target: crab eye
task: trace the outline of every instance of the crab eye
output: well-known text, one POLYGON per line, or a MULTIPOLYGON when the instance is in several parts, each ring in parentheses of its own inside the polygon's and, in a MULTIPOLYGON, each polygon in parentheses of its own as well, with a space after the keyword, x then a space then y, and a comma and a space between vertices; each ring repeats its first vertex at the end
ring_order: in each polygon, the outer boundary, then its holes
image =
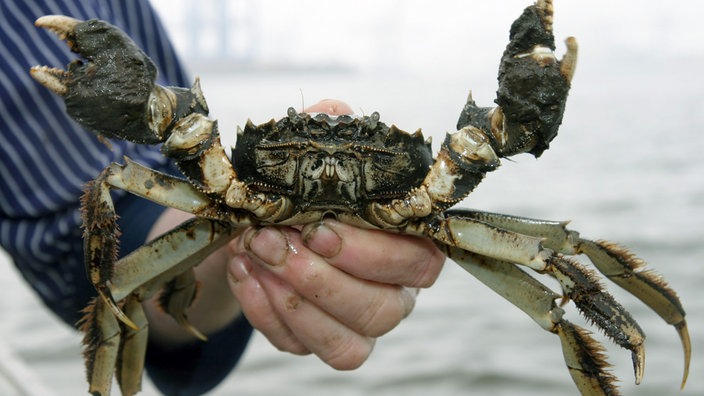
POLYGON ((309 135, 315 137, 320 137, 328 135, 328 131, 322 128, 306 128, 305 130, 307 131, 309 135))
POLYGON ((370 129, 376 129, 377 126, 380 119, 380 114, 377 112, 373 112, 368 119, 368 124, 370 129))
POLYGON ((342 138, 351 139, 355 137, 357 131, 353 128, 349 127, 351 128, 344 128, 340 130, 337 132, 337 136, 342 138))
POLYGON ((257 164, 263 167, 267 167, 280 165, 286 162, 290 158, 290 153, 284 150, 257 150, 257 164))

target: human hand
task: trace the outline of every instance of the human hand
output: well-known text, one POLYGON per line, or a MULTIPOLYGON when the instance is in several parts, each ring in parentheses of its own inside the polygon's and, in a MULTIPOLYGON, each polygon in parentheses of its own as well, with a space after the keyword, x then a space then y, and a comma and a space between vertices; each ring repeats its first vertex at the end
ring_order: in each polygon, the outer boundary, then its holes
MULTIPOLYGON (((335 369, 354 369, 361 365, 371 353, 376 338, 393 329, 413 308, 418 288, 430 286, 436 280, 445 257, 430 240, 412 236, 393 234, 377 230, 364 230, 327 219, 320 223, 309 224, 301 229, 289 227, 267 227, 247 230, 228 247, 230 287, 251 324, 267 337, 271 343, 281 350, 297 354, 313 353, 335 369)), ((326 100, 305 110, 309 112, 325 112, 329 114, 352 114, 350 107, 340 101, 326 100)))
POLYGON ((410 313, 414 305, 418 288, 431 286, 437 277, 444 261, 444 255, 427 239, 353 227, 333 220, 325 220, 321 223, 309 224, 301 230, 289 227, 268 227, 247 230, 231 247, 229 269, 232 290, 249 322, 267 337, 271 343, 281 350, 297 354, 313 353, 335 369, 354 369, 361 365, 371 353, 376 338, 388 332, 410 313))

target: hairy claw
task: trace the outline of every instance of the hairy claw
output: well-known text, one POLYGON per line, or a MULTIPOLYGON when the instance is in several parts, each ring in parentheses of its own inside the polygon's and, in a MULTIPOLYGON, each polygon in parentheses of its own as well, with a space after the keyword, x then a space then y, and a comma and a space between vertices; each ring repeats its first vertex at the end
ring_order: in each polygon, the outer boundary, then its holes
POLYGON ((645 356, 643 343, 645 336, 641 328, 628 312, 608 293, 602 287, 594 271, 588 270, 575 261, 555 255, 550 258, 548 270, 555 276, 563 288, 564 294, 571 299, 586 318, 603 330, 606 335, 623 348, 629 349, 632 353, 636 383, 640 383, 643 375, 645 356))
POLYGON ((595 395, 602 395, 616 396, 620 394, 616 385, 617 379, 607 370, 610 366, 606 359, 604 347, 591 337, 590 332, 563 319, 555 327, 554 332, 559 335, 562 345, 566 364, 574 381, 583 392, 588 389, 595 395))
POLYGON ((684 353, 684 372, 681 386, 685 384, 688 376, 691 357, 691 342, 685 318, 685 311, 675 291, 666 283, 662 277, 651 270, 646 269, 644 261, 623 247, 606 241, 592 241, 579 238, 577 246, 578 251, 587 255, 597 268, 612 281, 635 296, 652 309, 664 320, 675 327, 682 344, 684 353))

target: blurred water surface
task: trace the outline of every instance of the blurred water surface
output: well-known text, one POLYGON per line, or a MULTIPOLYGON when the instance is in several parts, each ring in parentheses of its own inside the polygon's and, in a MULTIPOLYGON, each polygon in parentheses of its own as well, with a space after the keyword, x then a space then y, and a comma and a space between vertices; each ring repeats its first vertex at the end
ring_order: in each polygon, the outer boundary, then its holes
MULTIPOLYGON (((551 148, 538 160, 521 155, 491 174, 462 205, 492 211, 557 220, 573 220, 570 226, 586 237, 613 239, 631 248, 668 279, 687 309, 693 345, 693 361, 688 387, 678 392, 683 360, 676 332, 633 298, 612 287, 613 292, 634 315, 648 335, 646 375, 642 386, 634 387, 629 352, 605 344, 625 395, 704 395, 703 359, 704 277, 700 267, 704 259, 704 163, 698 158, 704 148, 704 83, 699 71, 704 58, 702 27, 677 25, 675 11, 687 22, 688 8, 695 2, 683 2, 677 11, 635 1, 619 15, 607 13, 607 1, 573 5, 561 13, 561 2, 556 3, 558 38, 572 33, 580 39, 582 52, 563 125, 551 148), (590 7, 580 19, 579 7, 590 7)), ((420 294, 415 312, 396 329, 379 340, 369 362, 354 372, 336 372, 313 358, 282 354, 256 335, 238 369, 212 394, 271 395, 426 395, 563 395, 576 393, 563 363, 558 339, 540 329, 533 321, 449 261, 436 285, 420 294)), ((452 130, 470 87, 477 101, 489 106, 495 91, 495 71, 506 34, 485 38, 481 24, 475 33, 433 59, 435 72, 399 67, 348 69, 344 72, 269 71, 223 72, 223 64, 215 68, 184 55, 201 81, 213 115, 220 119, 220 128, 231 141, 236 127, 250 118, 258 123, 284 115, 288 106, 300 107, 326 97, 343 98, 362 113, 380 112, 382 119, 409 131, 420 127, 438 145, 446 131, 452 130), (453 51, 470 51, 474 43, 494 51, 475 53, 475 60, 462 64, 467 72, 457 73, 460 58, 453 51)), ((78 335, 55 320, 36 300, 3 257, 0 284, 0 336, 23 363, 58 395, 81 394, 85 389, 78 335)), ((503 33, 523 6, 516 1, 509 17, 499 13, 485 17, 501 19, 503 33)), ((429 40, 447 24, 428 20, 424 33, 429 40)), ((579 322, 578 314, 569 304, 567 317, 579 322)), ((148 383, 144 395, 157 394, 148 383)))

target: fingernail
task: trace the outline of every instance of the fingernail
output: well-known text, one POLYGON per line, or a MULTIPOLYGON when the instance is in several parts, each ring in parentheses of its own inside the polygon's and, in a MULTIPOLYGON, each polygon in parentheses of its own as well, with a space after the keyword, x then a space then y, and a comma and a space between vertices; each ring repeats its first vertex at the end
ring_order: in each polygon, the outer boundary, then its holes
POLYGON ((283 265, 288 249, 288 242, 285 235, 278 229, 274 227, 264 227, 257 229, 252 229, 247 232, 244 237, 244 242, 245 248, 255 256, 262 262, 271 266, 283 265))
POLYGON ((233 257, 230 261, 228 268, 228 274, 229 278, 232 283, 240 283, 244 281, 248 278, 251 271, 252 270, 251 263, 246 255, 240 254, 233 257))
POLYGON ((302 231, 302 236, 305 244, 314 252, 324 257, 329 258, 336 256, 341 251, 342 239, 338 234, 324 222, 308 224, 302 231))

